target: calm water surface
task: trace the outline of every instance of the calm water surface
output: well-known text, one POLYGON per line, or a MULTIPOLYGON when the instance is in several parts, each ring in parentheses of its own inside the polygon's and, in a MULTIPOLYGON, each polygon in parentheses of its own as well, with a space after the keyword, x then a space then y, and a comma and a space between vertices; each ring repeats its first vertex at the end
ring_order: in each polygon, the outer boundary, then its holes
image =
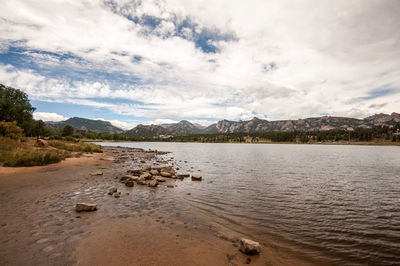
POLYGON ((253 144, 157 143, 137 142, 139 143, 101 143, 102 145, 123 146, 171 151, 177 165, 191 173, 200 172, 205 180, 201 183, 185 180, 176 188, 177 194, 199 211, 209 216, 217 222, 239 232, 250 236, 266 244, 271 243, 294 250, 325 261, 337 264, 370 264, 383 265, 400 264, 400 147, 382 146, 335 146, 313 145, 253 144))

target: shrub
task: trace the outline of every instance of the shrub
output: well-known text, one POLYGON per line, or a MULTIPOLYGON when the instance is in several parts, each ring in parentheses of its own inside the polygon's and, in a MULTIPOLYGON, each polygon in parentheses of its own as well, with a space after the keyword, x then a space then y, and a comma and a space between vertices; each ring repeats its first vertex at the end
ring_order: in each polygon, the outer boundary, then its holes
POLYGON ((101 147, 100 145, 85 143, 76 143, 60 141, 52 140, 54 141, 49 141, 49 145, 58 149, 75 152, 95 152, 100 153, 102 152, 101 147))
POLYGON ((22 138, 23 134, 23 129, 17 126, 16 120, 12 122, 0 121, 0 134, 1 136, 13 139, 18 139, 22 138))
POLYGON ((59 162, 67 157, 68 153, 64 151, 41 149, 43 148, 36 148, 31 145, 27 143, 22 143, 16 140, 8 138, 0 137, 0 162, 5 166, 15 167, 16 166, 36 166, 59 162))

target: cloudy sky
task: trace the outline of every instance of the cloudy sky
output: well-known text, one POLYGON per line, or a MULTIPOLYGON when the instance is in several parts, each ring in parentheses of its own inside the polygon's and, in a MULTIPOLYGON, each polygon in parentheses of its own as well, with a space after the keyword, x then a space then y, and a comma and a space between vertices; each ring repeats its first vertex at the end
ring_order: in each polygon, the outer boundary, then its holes
POLYGON ((95 1, 31 0, 0 0, 0 83, 26 91, 36 109, 35 118, 56 121, 75 116, 107 120, 125 129, 139 123, 158 123, 185 119, 206 125, 221 119, 246 120, 255 116, 269 120, 294 119, 326 115, 355 117, 362 118, 375 113, 400 112, 400 0, 334 0, 252 1, 216 0, 208 1, 170 0, 166 1, 154 0, 137 1, 123 0, 95 1))

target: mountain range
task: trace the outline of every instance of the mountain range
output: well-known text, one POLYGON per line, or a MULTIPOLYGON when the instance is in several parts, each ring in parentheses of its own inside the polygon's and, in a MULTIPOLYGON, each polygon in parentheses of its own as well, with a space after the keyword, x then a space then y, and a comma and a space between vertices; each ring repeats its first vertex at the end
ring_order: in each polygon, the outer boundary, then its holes
POLYGON ((55 128, 60 129, 68 125, 72 126, 75 130, 89 131, 96 132, 120 133, 122 133, 125 131, 120 128, 113 126, 110 122, 101 120, 94 120, 76 117, 73 117, 68 119, 64 121, 56 122, 47 122, 45 123, 55 128))
POLYGON ((363 119, 327 116, 293 120, 284 120, 272 121, 256 118, 256 117, 248 121, 236 121, 222 120, 207 127, 204 127, 185 120, 175 123, 156 125, 139 125, 127 131, 123 132, 123 130, 112 125, 108 122, 100 120, 92 120, 74 117, 62 122, 51 122, 51 125, 60 128, 68 124, 72 126, 76 129, 99 132, 122 133, 129 137, 163 137, 184 135, 197 134, 238 133, 280 131, 310 131, 339 129, 344 130, 353 130, 357 128, 368 128, 381 125, 393 126, 400 122, 400 113, 393 113, 391 114, 376 114, 363 119))

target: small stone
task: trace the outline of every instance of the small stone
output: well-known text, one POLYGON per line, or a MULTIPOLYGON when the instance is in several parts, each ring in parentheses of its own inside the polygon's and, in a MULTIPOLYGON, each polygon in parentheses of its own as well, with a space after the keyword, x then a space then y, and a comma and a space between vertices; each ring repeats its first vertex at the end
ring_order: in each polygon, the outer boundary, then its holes
POLYGON ((134 185, 134 181, 133 180, 129 180, 125 182, 125 185, 129 187, 133 187, 134 185))
POLYGON ((159 171, 155 169, 151 170, 150 169, 150 174, 153 175, 158 175, 159 173, 159 171))
POLYGON ((240 246, 239 250, 243 253, 249 255, 257 254, 261 252, 261 247, 259 243, 248 239, 243 238, 241 239, 240 240, 240 246))
POLYGON ((89 175, 93 176, 96 176, 103 175, 103 172, 101 171, 96 171, 94 172, 93 172, 89 175))
POLYGON ((117 192, 113 194, 114 196, 114 198, 120 198, 121 194, 121 192, 117 192))
POLYGON ((88 211, 95 211, 97 210, 97 206, 96 204, 84 203, 77 203, 75 208, 77 212, 88 211))
POLYGON ((197 174, 193 174, 191 178, 193 182, 194 181, 201 181, 202 180, 202 176, 197 174))
POLYGON ((167 185, 168 188, 174 188, 174 185, 167 185))
POLYGON ((149 173, 145 173, 141 175, 140 178, 144 178, 146 180, 151 180, 152 179, 152 175, 149 173))
POLYGON ((190 174, 178 174, 177 177, 181 179, 181 178, 185 178, 190 177, 190 174))
POLYGON ((116 191, 117 193, 117 188, 114 187, 110 189, 108 193, 108 195, 113 195, 116 191))
POLYGON ((135 176, 140 176, 142 174, 142 170, 136 169, 131 169, 133 170, 128 170, 128 172, 135 176))
POLYGON ((150 187, 157 187, 158 185, 158 184, 157 180, 153 180, 149 182, 148 185, 150 187))
POLYGON ((156 181, 157 179, 157 182, 166 182, 166 179, 160 176, 156 176, 154 177, 156 181))
POLYGON ((162 177, 170 177, 173 175, 171 173, 162 171, 161 173, 160 173, 162 177))
POLYGON ((146 185, 146 181, 145 181, 144 177, 139 177, 136 182, 137 182, 138 185, 146 185))
POLYGON ((151 169, 151 166, 149 165, 145 165, 142 169, 143 172, 148 171, 152 170, 151 169))

